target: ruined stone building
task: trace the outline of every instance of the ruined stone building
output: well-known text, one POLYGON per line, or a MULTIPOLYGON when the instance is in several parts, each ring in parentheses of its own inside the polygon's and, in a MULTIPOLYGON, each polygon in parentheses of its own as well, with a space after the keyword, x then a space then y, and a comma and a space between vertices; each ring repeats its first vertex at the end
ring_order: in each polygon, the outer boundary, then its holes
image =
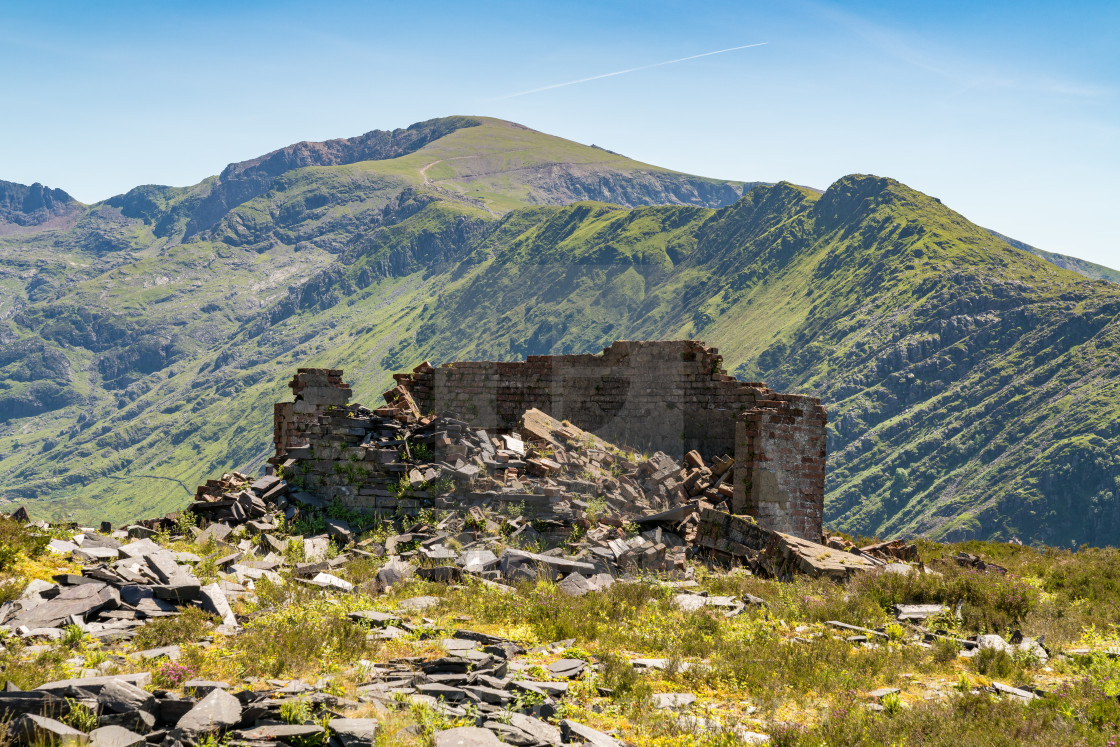
MULTIPOLYGON (((450 415, 492 435, 517 430, 523 413, 533 407, 618 445, 650 453, 660 451, 678 460, 694 450, 710 462, 725 454, 734 458, 732 513, 754 516, 762 527, 817 541, 821 536, 826 454, 826 412, 817 398, 775 392, 760 383, 742 383, 723 371, 718 350, 692 340, 674 341, 617 341, 598 355, 532 356, 521 362, 453 362, 434 367, 424 363, 408 374, 397 374, 398 392, 407 392, 421 412, 450 415)), ((322 444, 361 441, 360 427, 330 413, 328 408, 347 405, 351 394, 338 370, 302 369, 292 383, 296 401, 275 405, 276 463, 306 448, 316 437, 322 444)), ((360 489, 351 504, 382 508, 371 499, 363 503, 360 489)))

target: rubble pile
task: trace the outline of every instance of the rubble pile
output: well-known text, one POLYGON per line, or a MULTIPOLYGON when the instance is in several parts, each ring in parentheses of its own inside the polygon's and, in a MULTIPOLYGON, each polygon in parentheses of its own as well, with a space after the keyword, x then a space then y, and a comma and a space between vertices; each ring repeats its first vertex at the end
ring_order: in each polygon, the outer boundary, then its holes
MULTIPOLYGON (((328 733, 333 747, 358 747, 371 744, 381 725, 379 718, 345 716, 354 711, 386 715, 392 710, 423 705, 455 721, 472 720, 477 726, 449 729, 436 734, 436 744, 506 744, 534 747, 585 741, 597 745, 622 745, 611 736, 566 718, 553 725, 571 679, 579 678, 591 665, 581 659, 559 658, 547 667, 548 680, 535 680, 524 657, 527 652, 513 641, 469 630, 439 631, 426 624, 411 625, 395 614, 360 610, 349 615, 353 625, 367 629, 371 637, 399 627, 421 631, 438 640, 447 655, 433 660, 395 659, 380 663, 360 661, 353 672, 361 682, 353 698, 330 692, 329 680, 310 683, 299 680, 250 681, 247 689, 219 681, 187 680, 180 685, 184 695, 155 687, 151 671, 109 675, 93 674, 45 683, 28 692, 9 687, 0 694, 0 711, 10 723, 7 734, 15 744, 182 745, 222 742, 251 746, 328 744, 321 739, 328 733), (88 713, 85 732, 66 724, 67 719, 78 708, 88 713), (284 715, 284 709, 295 705, 306 709, 306 718, 294 720, 284 715), (468 733, 477 741, 454 741, 468 733)), ((179 657, 178 646, 139 654, 150 663, 174 661, 179 657)), ((548 653, 562 653, 573 641, 561 641, 542 648, 548 653)))

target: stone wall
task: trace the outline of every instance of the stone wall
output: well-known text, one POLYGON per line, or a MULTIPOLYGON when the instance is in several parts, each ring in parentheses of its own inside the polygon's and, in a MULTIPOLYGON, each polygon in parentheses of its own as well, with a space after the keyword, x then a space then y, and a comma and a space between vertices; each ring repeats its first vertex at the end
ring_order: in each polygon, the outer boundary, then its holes
POLYGON ((611 441, 648 452, 663 451, 677 458, 694 449, 708 459, 735 451, 735 419, 760 400, 770 397, 764 385, 739 382, 723 371, 718 350, 692 340, 643 342, 618 340, 599 355, 532 356, 523 362, 455 362, 435 368, 424 366, 413 373, 394 377, 410 392, 422 411, 457 416, 479 427, 498 431, 516 429, 521 413, 535 407, 611 441))
MULTIPOLYGON (((408 392, 421 412, 452 416, 493 433, 517 429, 522 413, 534 407, 620 445, 649 452, 662 451, 678 460, 693 449, 709 461, 726 454, 735 457, 733 513, 753 515, 762 527, 819 541, 824 509, 825 412, 817 398, 771 391, 764 384, 740 382, 722 370, 719 350, 691 339, 636 343, 621 339, 599 355, 530 356, 525 362, 468 362, 418 366, 412 373, 393 375, 398 385, 385 399, 408 392)), ((362 441, 358 429, 347 439, 345 419, 328 413, 330 407, 348 402, 349 390, 338 371, 302 367, 292 384, 296 402, 276 404, 277 459, 305 455, 309 431, 315 430, 318 442, 343 450, 362 441)), ((366 492, 384 498, 385 485, 367 486, 366 492)))
POLYGON ((296 448, 303 448, 309 445, 309 434, 319 425, 319 419, 329 408, 347 405, 352 394, 350 387, 342 381, 343 371, 338 369, 299 368, 288 386, 293 390, 294 402, 274 403, 274 443, 277 457, 272 461, 278 464, 288 457, 289 451, 296 448))

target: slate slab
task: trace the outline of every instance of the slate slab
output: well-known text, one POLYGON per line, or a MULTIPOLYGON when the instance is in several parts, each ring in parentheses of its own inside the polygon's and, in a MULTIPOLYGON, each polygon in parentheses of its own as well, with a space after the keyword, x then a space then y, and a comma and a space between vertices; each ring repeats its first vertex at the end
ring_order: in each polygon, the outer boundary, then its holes
POLYGON ((29 628, 38 628, 61 627, 70 623, 71 615, 84 620, 101 609, 116 609, 120 603, 120 596, 117 590, 100 581, 76 586, 64 587, 57 596, 17 615, 9 623, 12 627, 25 626, 29 628))
POLYGON ((0 719, 13 717, 27 713, 37 714, 45 712, 54 712, 62 707, 64 702, 61 697, 48 692, 35 690, 26 692, 14 691, 0 692, 0 719))
POLYGON ((560 659, 548 665, 548 670, 552 676, 571 679, 579 677, 586 670, 587 664, 583 660, 577 659, 560 659))
POLYGON ((199 592, 202 609, 215 615, 221 619, 224 626, 237 627, 238 623, 224 592, 218 583, 213 583, 199 588, 199 592))
POLYGON ((343 747, 367 747, 371 745, 379 727, 378 719, 368 718, 334 718, 328 724, 329 731, 342 742, 343 747))
POLYGON ((90 740, 86 734, 59 721, 35 714, 23 714, 12 725, 11 732, 21 743, 32 745, 48 744, 61 745, 84 745, 90 740))
POLYGON ((145 743, 145 737, 121 726, 115 725, 108 725, 93 730, 89 735, 89 747, 134 747, 145 743))
POLYGON ((160 552, 164 549, 149 538, 142 538, 121 546, 118 550, 121 557, 132 559, 141 559, 145 556, 160 552))
POLYGON ((693 704, 696 700, 696 696, 691 693, 660 693, 652 695, 651 699, 654 707, 660 710, 679 710, 687 707, 693 704))
POLYGON ((152 694, 125 680, 115 679, 104 684, 97 695, 97 699, 102 708, 114 713, 122 713, 135 710, 153 711, 155 707, 155 698, 152 694))
POLYGON ((197 703, 177 721, 176 727, 189 737, 195 737, 203 734, 226 729, 237 725, 241 721, 242 707, 237 698, 222 689, 214 689, 197 703))
POLYGON ((392 558, 378 570, 377 575, 378 584, 382 589, 400 584, 415 575, 415 568, 409 563, 398 558, 392 558))
POLYGON ((119 726, 134 732, 146 734, 152 731, 156 724, 156 716, 152 712, 138 710, 121 713, 102 713, 100 721, 102 726, 114 725, 119 726))
POLYGON ((598 747, 624 747, 623 743, 607 734, 569 719, 565 719, 561 723, 560 729, 563 741, 567 742, 580 741, 598 747))
POLYGON ((453 729, 437 732, 434 736, 434 747, 503 747, 503 744, 494 733, 486 729, 478 727, 458 727, 453 729))
POLYGON ((36 691, 44 691, 55 694, 65 693, 69 688, 76 688, 89 691, 95 696, 99 694, 105 685, 117 681, 122 681, 140 687, 148 684, 151 680, 151 674, 146 672, 123 674, 94 676, 47 682, 37 687, 36 691))
POLYGON ((402 620, 398 616, 374 610, 360 610, 348 614, 348 618, 355 622, 365 622, 378 627, 383 627, 391 624, 400 622, 402 620))
POLYGON ((250 729, 237 731, 233 733, 234 738, 254 741, 278 742, 302 744, 307 739, 323 732, 323 727, 313 724, 271 724, 254 727, 250 729))
POLYGON ((310 580, 311 584, 325 588, 330 588, 348 592, 353 590, 353 584, 331 574, 320 572, 315 577, 310 580))

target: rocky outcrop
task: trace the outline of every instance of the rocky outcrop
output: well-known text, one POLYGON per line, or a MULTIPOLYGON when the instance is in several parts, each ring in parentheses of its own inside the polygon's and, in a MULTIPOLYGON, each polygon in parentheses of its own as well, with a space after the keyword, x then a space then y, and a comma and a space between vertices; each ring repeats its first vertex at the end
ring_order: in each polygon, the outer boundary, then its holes
POLYGON ((461 128, 478 125, 478 121, 467 117, 449 117, 430 120, 392 131, 375 130, 354 138, 337 139, 321 142, 301 142, 248 161, 228 165, 218 177, 210 191, 199 203, 185 229, 187 238, 215 226, 221 218, 233 208, 270 190, 277 177, 288 171, 309 166, 329 166, 400 157, 412 152, 461 128))
POLYGON ((5 228, 11 229, 15 227, 37 227, 57 219, 72 215, 81 210, 81 204, 63 190, 50 188, 36 182, 29 186, 0 180, 0 233, 6 233, 5 228))

